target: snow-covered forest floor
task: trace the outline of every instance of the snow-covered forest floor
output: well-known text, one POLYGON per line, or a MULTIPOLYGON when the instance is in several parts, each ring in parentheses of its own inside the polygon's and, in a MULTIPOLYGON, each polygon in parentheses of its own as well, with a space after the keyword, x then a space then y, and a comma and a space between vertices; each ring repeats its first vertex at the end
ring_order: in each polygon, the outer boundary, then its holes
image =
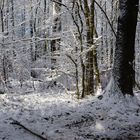
MULTIPOLYGON (((130 101, 128 96, 125 100, 122 96, 122 98, 116 98, 116 96, 108 98, 108 94, 92 96, 89 96, 84 99, 79 100, 75 98, 74 93, 46 93, 37 93, 34 92, 30 93, 24 93, 20 94, 15 93, 7 94, 0 95, 0 140, 39 140, 39 138, 26 130, 22 127, 14 124, 15 120, 19 122, 27 128, 49 140, 99 140, 97 139, 107 140, 105 139, 112 140, 114 139, 119 140, 140 140, 140 106, 136 104, 135 99, 132 98, 132 102, 130 101)), ((140 92, 134 93, 140 102, 140 92)))

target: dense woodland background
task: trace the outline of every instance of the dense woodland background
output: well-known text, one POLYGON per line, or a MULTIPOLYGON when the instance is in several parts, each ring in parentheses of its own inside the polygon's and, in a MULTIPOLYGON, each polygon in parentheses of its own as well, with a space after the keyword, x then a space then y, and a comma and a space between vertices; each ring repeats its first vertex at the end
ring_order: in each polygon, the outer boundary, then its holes
POLYGON ((140 21, 139 0, 0 0, 0 140, 37 140, 41 139, 46 140, 106 140, 139 140, 140 138, 140 81, 140 21))
MULTIPOLYGON (((95 92, 100 82, 103 89, 104 89, 108 82, 110 77, 110 72, 112 68, 117 28, 118 11, 118 1, 114 0, 103 1, 96 1, 89 16, 94 19, 92 24, 93 28, 93 39, 91 44, 88 35, 88 26, 86 22, 86 9, 83 5, 81 6, 79 1, 65 0, 66 1, 40 0, 1 0, 0 3, 1 20, 0 25, 0 47, 1 45, 0 54, 1 52, 0 59, 1 92, 14 92, 15 87, 19 82, 20 88, 24 88, 25 83, 31 88, 35 90, 42 90, 46 91, 49 86, 56 86, 61 85, 61 88, 65 88, 65 90, 77 90, 77 94, 86 94, 86 86, 83 92, 83 80, 87 83, 90 78, 88 71, 88 67, 94 71, 93 83, 95 92), (90 58, 90 49, 94 49, 93 60, 88 60, 88 54, 90 58), (43 89, 37 88, 33 84, 36 80, 43 89), (94 66, 87 66, 88 61, 94 61, 94 66)), ((136 74, 135 78, 138 88, 140 79, 140 73, 139 69, 140 65, 139 41, 140 35, 139 28, 139 17, 138 19, 137 32, 135 50, 135 61, 133 64, 136 74)))

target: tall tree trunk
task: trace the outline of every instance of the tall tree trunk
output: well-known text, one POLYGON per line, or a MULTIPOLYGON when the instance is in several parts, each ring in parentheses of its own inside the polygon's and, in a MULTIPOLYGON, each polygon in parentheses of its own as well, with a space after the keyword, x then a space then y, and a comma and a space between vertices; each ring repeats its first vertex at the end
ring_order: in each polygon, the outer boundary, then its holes
MULTIPOLYGON (((44 22, 43 26, 46 26, 47 12, 47 3, 48 5, 47 0, 44 0, 44 12, 43 10, 44 14, 44 22)), ((46 54, 47 50, 48 43, 46 39, 44 42, 44 48, 43 53, 46 54)), ((44 30, 44 36, 42 37, 46 38, 47 32, 46 34, 47 30, 44 30)))
MULTIPOLYGON (((93 94, 94 92, 94 77, 93 62, 93 50, 91 50, 87 53, 86 58, 86 77, 85 86, 86 94, 93 94)), ((84 0, 84 5, 85 17, 86 21, 87 33, 87 46, 91 47, 93 43, 93 27, 91 27, 91 23, 90 8, 87 0, 84 0)), ((93 15, 93 20, 94 18, 94 13, 92 13, 93 15)))
POLYGON ((59 3, 54 2, 53 1, 54 18, 53 23, 54 21, 52 31, 52 36, 55 38, 57 35, 58 37, 58 39, 54 39, 52 40, 50 44, 51 46, 51 56, 52 54, 51 62, 52 66, 51 69, 55 69, 57 64, 57 59, 55 58, 59 55, 57 54, 56 56, 56 50, 57 52, 60 48, 60 44, 59 46, 60 40, 61 25, 61 15, 59 15, 61 11, 61 5, 59 4, 57 4, 62 2, 62 0, 58 0, 56 1, 59 3), (59 37, 58 35, 59 33, 59 37))
POLYGON ((32 39, 34 35, 34 30, 33 17, 33 4, 32 0, 30 2, 30 12, 31 10, 30 15, 30 19, 29 23, 30 29, 30 35, 31 39, 30 48, 31 57, 31 61, 35 61, 34 58, 34 44, 33 46, 34 42, 33 44, 33 39, 32 39))
POLYGON ((1 27, 1 32, 4 33, 4 0, 2 0, 0 3, 0 13, 1 27))
POLYGON ((135 37, 137 20, 138 10, 139 0, 120 0, 119 2, 119 6, 120 14, 118 20, 117 39, 116 38, 115 56, 114 61, 113 72, 114 84, 118 84, 117 85, 119 89, 122 93, 123 95, 130 94, 128 95, 133 95, 133 87, 135 75, 134 68, 133 70, 134 63, 135 37))
POLYGON ((22 22, 21 20, 22 23, 21 28, 21 37, 24 38, 25 36, 26 28, 25 30, 26 26, 26 13, 25 0, 24 1, 24 6, 23 7, 25 8, 21 9, 21 16, 22 20, 21 18, 22 22))
POLYGON ((15 17, 14 4, 14 0, 9 1, 11 2, 11 21, 13 30, 12 31, 12 40, 14 40, 15 31, 14 27, 15 29, 15 17))
POLYGON ((37 1, 37 7, 35 9, 34 20, 33 29, 34 33, 33 31, 34 35, 33 36, 35 37, 34 42, 35 49, 34 47, 35 51, 34 52, 34 60, 36 61, 38 57, 38 45, 36 37, 38 37, 39 34, 38 29, 38 19, 39 21, 38 17, 39 19, 38 14, 40 5, 40 1, 38 0, 37 1))
MULTIPOLYGON (((95 46, 94 48, 90 50, 87 54, 86 59, 86 80, 85 84, 86 94, 94 94, 94 87, 95 87, 94 85, 98 86, 100 82, 98 66, 97 59, 97 51, 95 46), (96 85, 94 82, 94 74, 96 78, 95 81, 96 79, 96 85)), ((89 48, 93 46, 94 44, 94 37, 97 37, 97 34, 94 21, 94 2, 96 1, 92 0, 91 1, 90 7, 89 4, 88 0, 84 0, 84 9, 86 22, 87 32, 87 44, 89 48)))

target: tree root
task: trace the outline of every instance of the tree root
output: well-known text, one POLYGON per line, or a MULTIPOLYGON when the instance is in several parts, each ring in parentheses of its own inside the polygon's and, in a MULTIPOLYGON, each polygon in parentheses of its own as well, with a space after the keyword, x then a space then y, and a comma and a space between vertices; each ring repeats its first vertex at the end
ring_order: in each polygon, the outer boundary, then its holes
POLYGON ((12 119, 13 123, 12 121, 11 124, 20 126, 21 127, 33 135, 43 140, 47 140, 49 139, 45 138, 39 134, 35 132, 34 132, 19 122, 19 121, 12 119))
POLYGON ((138 82, 137 84, 136 80, 135 83, 136 87, 140 90, 140 86, 138 82))

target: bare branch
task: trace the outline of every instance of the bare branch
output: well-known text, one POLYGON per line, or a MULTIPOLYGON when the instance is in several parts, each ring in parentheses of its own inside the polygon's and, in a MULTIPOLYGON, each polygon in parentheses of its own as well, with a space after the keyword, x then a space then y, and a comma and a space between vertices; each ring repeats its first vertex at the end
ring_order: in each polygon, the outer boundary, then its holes
POLYGON ((11 122, 11 124, 20 126, 21 127, 32 134, 43 140, 47 140, 49 139, 45 138, 39 134, 38 134, 35 132, 34 132, 28 128, 26 127, 18 121, 13 119, 12 118, 13 122, 11 122))
POLYGON ((98 6, 105 16, 111 28, 111 29, 113 32, 115 36, 116 38, 117 36, 117 35, 113 27, 113 26, 110 21, 106 13, 103 9, 99 4, 97 1, 94 1, 97 6, 98 6))

